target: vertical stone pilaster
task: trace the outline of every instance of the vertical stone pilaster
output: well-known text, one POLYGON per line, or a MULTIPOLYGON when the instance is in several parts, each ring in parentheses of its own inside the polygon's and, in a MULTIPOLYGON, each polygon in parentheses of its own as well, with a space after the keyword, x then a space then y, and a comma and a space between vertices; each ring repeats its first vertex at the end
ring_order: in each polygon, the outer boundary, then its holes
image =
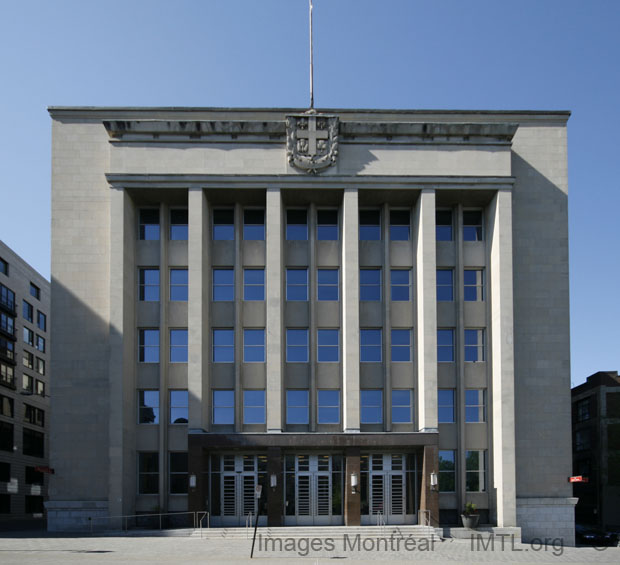
POLYGON ((265 278, 266 290, 266 363, 267 385, 266 397, 267 411, 267 432, 276 433, 282 431, 282 405, 284 401, 282 389, 282 350, 283 346, 282 333, 282 294, 281 290, 282 270, 282 207, 281 192, 279 188, 268 188, 266 196, 266 274, 265 278))
POLYGON ((435 444, 423 447, 422 482, 420 492, 420 510, 426 510, 430 511, 430 525, 436 528, 439 524, 439 495, 438 490, 431 490, 431 473, 438 473, 438 448, 435 444))
POLYGON ((514 397, 513 292, 512 225, 512 193, 508 190, 499 190, 490 205, 488 214, 490 257, 489 287, 491 304, 492 396, 491 406, 493 421, 492 431, 493 459, 493 486, 496 495, 497 515, 497 527, 516 526, 515 425, 514 397))
POLYGON ((133 377, 137 361, 136 332, 134 314, 136 296, 134 251, 136 235, 136 228, 132 202, 125 190, 121 188, 111 188, 110 193, 110 352, 109 369, 109 494, 108 503, 109 515, 117 516, 129 513, 133 503, 129 494, 131 490, 124 480, 127 471, 133 464, 135 470, 135 455, 133 449, 128 444, 125 430, 132 426, 133 402, 135 395, 135 382, 133 377))
POLYGON ((360 450, 357 448, 350 448, 345 453, 344 510, 344 516, 345 526, 359 526, 361 523, 361 475, 360 450), (358 485, 354 493, 351 483, 351 475, 356 473, 358 480, 358 485))
POLYGON ((208 365, 208 344, 209 270, 209 220, 208 205, 204 191, 200 188, 190 188, 188 195, 189 234, 188 249, 188 271, 189 292, 188 315, 188 363, 189 431, 208 431, 210 422, 208 409, 210 404, 208 365))
POLYGON ((168 439, 167 435, 168 429, 168 370, 170 358, 170 330, 168 322, 169 296, 168 242, 169 238, 169 206, 163 202, 160 206, 160 262, 159 266, 160 272, 160 322, 159 326, 160 334, 159 377, 159 424, 158 428, 159 436, 159 504, 161 511, 167 511, 168 491, 167 487, 168 483, 168 439))
POLYGON ((343 343, 343 420, 345 432, 360 432, 360 386, 359 299, 359 225, 358 192, 357 188, 346 188, 344 192, 343 204, 342 249, 342 293, 343 325, 342 329, 343 343))
POLYGON ((282 454, 281 448, 268 448, 267 457, 267 492, 263 494, 267 501, 267 523, 269 527, 278 527, 283 525, 284 480, 282 454), (270 485, 271 475, 276 475, 276 487, 272 488, 270 485))
POLYGON ((416 296, 417 318, 416 326, 417 348, 417 390, 418 428, 422 431, 437 431, 437 317, 436 294, 436 245, 435 222, 435 192, 431 189, 422 189, 414 213, 416 230, 415 249, 416 278, 414 282, 416 296))

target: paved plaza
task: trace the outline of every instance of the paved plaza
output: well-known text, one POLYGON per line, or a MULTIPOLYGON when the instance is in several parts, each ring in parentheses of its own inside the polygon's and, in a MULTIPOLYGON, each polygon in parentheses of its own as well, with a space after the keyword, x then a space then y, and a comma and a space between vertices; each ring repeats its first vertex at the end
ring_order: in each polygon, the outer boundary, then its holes
MULTIPOLYGON (((469 540, 449 540, 441 541, 415 540, 415 545, 401 538, 397 549, 397 539, 368 537, 345 539, 315 538, 285 538, 265 540, 264 535, 256 544, 254 562, 279 564, 293 562, 317 564, 332 563, 336 560, 354 564, 370 563, 376 561, 392 562, 441 563, 620 563, 620 548, 597 549, 586 547, 564 547, 552 545, 512 543, 507 538, 502 549, 501 539, 494 539, 494 548, 469 540)), ((35 563, 39 564, 58 563, 66 564, 171 563, 178 565, 186 563, 226 563, 230 565, 250 562, 251 539, 201 539, 199 535, 149 536, 110 536, 100 537, 68 535, 64 536, 43 534, 40 538, 30 534, 0 534, 0 561, 2 565, 35 563)))

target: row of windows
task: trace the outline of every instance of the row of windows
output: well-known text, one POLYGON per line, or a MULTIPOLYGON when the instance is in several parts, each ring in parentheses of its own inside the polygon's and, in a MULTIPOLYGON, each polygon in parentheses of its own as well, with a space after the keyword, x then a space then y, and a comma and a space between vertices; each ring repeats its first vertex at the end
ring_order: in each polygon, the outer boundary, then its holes
MULTIPOLYGON (((138 393, 138 423, 143 424, 160 424, 160 412, 159 391, 155 390, 140 390, 138 393)), ((188 390, 169 390, 169 424, 188 424, 188 390)))
MULTIPOLYGON (((286 363, 309 363, 309 328, 287 328, 285 333, 286 339, 286 363)), ((212 329, 212 362, 217 363, 235 363, 235 330, 231 328, 212 329)), ((378 363, 382 362, 383 341, 383 330, 379 328, 362 328, 360 332, 360 362, 378 363)), ((243 363, 265 363, 265 328, 245 328, 243 332, 243 363)), ((340 329, 330 329, 317 329, 317 362, 340 362, 340 329)), ((413 357, 412 349, 413 341, 411 328, 391 329, 390 358, 392 362, 411 362, 413 357)), ((486 360, 485 329, 464 329, 464 362, 481 362, 486 360)), ((139 363, 160 363, 159 329, 139 329, 139 363)), ((170 329, 169 359, 170 363, 188 363, 188 329, 170 329)), ((455 329, 437 329, 437 362, 455 362, 455 329)))
MULTIPOLYGON (((309 389, 286 390, 286 423, 290 425, 309 425, 309 389)), ((317 391, 317 411, 316 415, 318 424, 340 424, 341 399, 340 390, 325 389, 317 391)), ((212 419, 214 425, 234 425, 235 403, 235 390, 213 390, 212 419)), ((266 424, 265 390, 243 390, 243 424, 266 424)), ((383 390, 362 390, 360 395, 361 423, 370 424, 383 422, 383 390)), ((392 423, 413 423, 413 391, 409 389, 394 389, 391 396, 392 404, 392 423)))
MULTIPOLYGON (((23 420, 28 423, 42 427, 45 425, 45 412, 41 409, 24 403, 23 406, 24 409, 23 414, 23 420)), ((0 394, 0 415, 11 418, 14 418, 14 399, 0 394)))
MULTIPOLYGON (((34 323, 34 308, 30 303, 23 299, 22 312, 24 319, 31 323, 34 323)), ((47 325, 47 316, 39 310, 37 310, 37 326, 41 331, 46 331, 47 325)))
MULTIPOLYGON (((23 446, 22 450, 24 455, 44 458, 44 433, 27 428, 23 428, 23 446)), ((0 420, 0 450, 14 453, 14 425, 0 420)))
MULTIPOLYGON (((38 515, 42 515, 44 511, 44 497, 39 495, 24 495, 24 510, 26 514, 38 515)), ((16 498, 17 495, 5 494, 0 494, 0 514, 11 514, 11 501, 16 498)))
MULTIPOLYGON (((340 390, 318 390, 317 395, 317 423, 322 424, 340 424, 340 390)), ((288 390, 286 396, 286 424, 309 424, 309 390, 288 390)), ((360 390, 360 422, 367 424, 383 424, 383 390, 360 390)), ((245 390, 243 394, 243 423, 248 424, 265 424, 265 390, 245 390)), ((234 390, 213 390, 213 424, 234 424, 235 394, 234 390)), ((392 423, 412 423, 414 419, 413 406, 413 391, 409 389, 395 389, 391 391, 392 423)), ((482 389, 466 389, 465 394, 465 422, 470 423, 486 423, 486 391, 482 389)), ((438 423, 455 423, 455 389, 438 389, 438 423)), ((157 391, 152 391, 157 396, 157 391)))
MULTIPOLYGON (((309 281, 307 268, 287 268, 285 272, 286 280, 286 301, 309 301, 309 281)), ((211 298, 215 301, 235 301, 235 283, 234 268, 214 268, 212 272, 213 281, 211 298)), ((322 268, 317 270, 317 301, 339 301, 339 268, 322 268)), ((360 272, 360 301, 380 301, 382 297, 382 270, 378 268, 362 268, 360 272)), ((243 269, 243 299, 247 301, 263 301, 265 297, 265 280, 264 269, 243 269)), ((141 268, 139 272, 139 300, 144 301, 160 301, 160 274, 158 268, 141 268)), ((411 297, 411 269, 390 269, 390 297, 392 301, 409 301, 411 297)), ((465 269, 463 277, 464 301, 484 301, 484 271, 480 269, 465 269)), ((171 301, 188 301, 188 269, 171 268, 170 272, 169 297, 171 301)), ((454 301, 454 271, 450 269, 437 269, 437 301, 454 301)))
MULTIPOLYGON (((159 456, 157 452, 138 452, 138 494, 159 494, 159 456)), ((188 490, 188 457, 187 452, 169 452, 168 463, 168 490, 169 494, 187 494, 188 490)))
POLYGON ((23 366, 28 369, 36 371, 39 375, 45 375, 45 371, 46 369, 44 360, 38 357, 35 357, 33 353, 27 351, 23 351, 22 360, 23 366))
MULTIPOLYGON (((466 492, 486 492, 487 488, 487 450, 469 450, 465 452, 466 469, 465 486, 466 492)), ((457 474, 456 455, 456 450, 439 450, 439 465, 438 484, 440 492, 455 492, 457 482, 456 478, 457 474)))
MULTIPOLYGON (((44 483, 44 474, 32 466, 25 466, 25 485, 37 485, 42 486, 44 483)), ((11 463, 0 462, 0 482, 11 482, 11 463)))
POLYGON ((42 353, 45 353, 46 347, 46 343, 45 338, 37 334, 35 340, 35 333, 24 325, 23 330, 23 341, 28 345, 34 347, 42 353))
MULTIPOLYGON (((285 236, 287 240, 309 240, 308 220, 308 211, 304 209, 287 209, 286 214, 285 236)), ((328 209, 316 211, 316 240, 339 240, 338 210, 328 209)), ((212 217, 213 221, 212 236, 213 240, 235 240, 234 209, 214 209, 212 217)), ((243 240, 265 240, 265 209, 245 209, 243 213, 243 240)), ((359 211, 359 240, 382 240, 381 211, 376 209, 359 211)), ((396 209, 389 212, 389 238, 393 241, 406 241, 411 239, 411 229, 410 210, 400 210, 396 209)), ((139 239, 144 240, 160 240, 159 209, 141 209, 139 215, 139 239)), ((483 241, 483 216, 481 210, 468 210, 463 212, 463 241, 483 241)), ((172 209, 170 213, 170 228, 169 239, 174 240, 188 240, 188 213, 186 209, 172 209)), ((439 241, 453 241, 453 214, 451 210, 437 210, 436 215, 436 236, 439 241)))

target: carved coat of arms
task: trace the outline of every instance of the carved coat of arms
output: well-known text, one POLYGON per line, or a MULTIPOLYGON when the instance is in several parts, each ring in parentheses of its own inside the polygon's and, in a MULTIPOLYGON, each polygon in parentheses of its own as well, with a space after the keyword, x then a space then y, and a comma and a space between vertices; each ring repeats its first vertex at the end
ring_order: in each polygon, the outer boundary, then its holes
POLYGON ((338 153, 338 116, 309 113, 305 114, 286 116, 287 144, 287 154, 289 162, 298 169, 315 174, 334 164, 338 153))

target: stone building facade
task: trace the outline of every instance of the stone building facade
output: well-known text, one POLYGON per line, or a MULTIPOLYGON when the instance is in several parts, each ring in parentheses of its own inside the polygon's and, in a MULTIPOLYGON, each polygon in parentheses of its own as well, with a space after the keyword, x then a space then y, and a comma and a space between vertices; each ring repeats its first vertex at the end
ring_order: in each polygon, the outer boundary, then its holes
POLYGON ((570 473, 570 416, 566 135, 567 112, 492 112, 420 111, 155 108, 52 108, 53 135, 52 242, 55 396, 52 436, 54 475, 49 502, 50 528, 81 527, 85 518, 154 511, 210 510, 212 524, 243 525, 250 511, 271 525, 409 523, 455 524, 466 502, 475 501, 486 524, 523 527, 524 536, 560 535, 572 542, 573 501, 566 478, 570 473), (252 494, 259 483, 264 488, 259 508, 252 494))
POLYGON ((0 240, 0 529, 16 529, 44 524, 45 512, 44 506, 49 480, 49 437, 50 335, 50 283, 4 243, 0 240))

